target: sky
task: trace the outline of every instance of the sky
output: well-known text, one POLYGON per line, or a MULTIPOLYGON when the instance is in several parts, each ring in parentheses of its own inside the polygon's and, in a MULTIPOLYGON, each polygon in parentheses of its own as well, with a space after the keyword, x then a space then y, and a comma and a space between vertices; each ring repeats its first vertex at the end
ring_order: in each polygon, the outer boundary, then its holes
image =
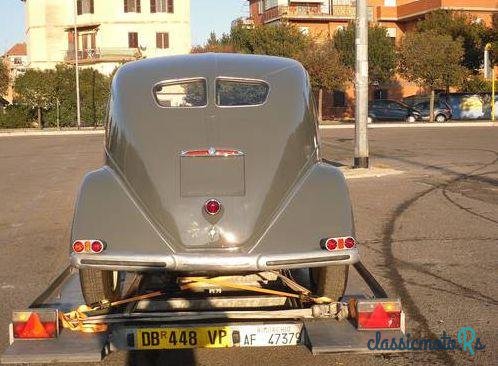
MULTIPOLYGON (((211 32, 214 31, 218 34, 225 32, 229 32, 232 20, 240 16, 247 14, 248 10, 247 0, 191 0, 191 13, 192 45, 203 44, 211 32)), ((25 37, 24 20, 24 3, 20 0, 0 0, 2 4, 0 12, 0 54, 2 54, 15 43, 23 41, 25 37)))

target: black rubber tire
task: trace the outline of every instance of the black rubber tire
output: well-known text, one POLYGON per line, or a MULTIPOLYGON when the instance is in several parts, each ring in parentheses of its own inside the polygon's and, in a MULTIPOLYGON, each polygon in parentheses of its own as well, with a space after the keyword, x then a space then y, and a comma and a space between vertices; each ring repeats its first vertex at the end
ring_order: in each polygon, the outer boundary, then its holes
POLYGON ((334 301, 338 301, 344 294, 346 289, 349 270, 349 265, 343 265, 339 266, 335 265, 331 265, 331 266, 314 268, 310 269, 311 275, 312 290, 315 295, 327 297, 334 301))
POLYGON ((436 122, 442 123, 447 121, 447 119, 445 115, 443 114, 439 114, 435 117, 434 121, 435 119, 435 123, 436 122), (438 121, 439 117, 442 117, 442 120, 438 121))
POLYGON ((79 273, 82 293, 86 304, 89 305, 97 303, 103 300, 115 301, 119 299, 121 295, 121 278, 122 274, 118 272, 117 281, 116 286, 114 283, 113 271, 104 271, 93 269, 80 269, 79 273))

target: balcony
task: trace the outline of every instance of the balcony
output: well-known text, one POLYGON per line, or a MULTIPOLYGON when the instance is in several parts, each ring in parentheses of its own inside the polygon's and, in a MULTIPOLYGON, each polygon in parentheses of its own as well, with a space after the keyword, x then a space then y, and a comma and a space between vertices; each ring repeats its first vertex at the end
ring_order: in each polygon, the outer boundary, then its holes
POLYGON ((393 7, 377 6, 377 12, 376 10, 377 19, 381 21, 398 20, 407 20, 418 17, 429 12, 439 9, 443 9, 459 11, 496 11, 496 0, 424 0, 419 0, 417 1, 413 1, 393 7))
MULTIPOLYGON (((276 6, 265 11, 262 17, 264 24, 282 19, 289 20, 350 20, 355 19, 356 13, 356 7, 347 5, 333 5, 329 14, 322 12, 320 4, 308 4, 305 5, 276 6)), ((369 20, 373 21, 373 7, 368 7, 369 15, 369 20)))
MULTIPOLYGON (((135 60, 141 57, 141 53, 138 49, 122 48, 96 48, 94 49, 86 49, 78 51, 78 62, 82 64, 89 64, 103 62, 122 62, 135 60)), ((74 63, 76 56, 74 50, 67 50, 65 56, 65 61, 69 63, 74 63)))

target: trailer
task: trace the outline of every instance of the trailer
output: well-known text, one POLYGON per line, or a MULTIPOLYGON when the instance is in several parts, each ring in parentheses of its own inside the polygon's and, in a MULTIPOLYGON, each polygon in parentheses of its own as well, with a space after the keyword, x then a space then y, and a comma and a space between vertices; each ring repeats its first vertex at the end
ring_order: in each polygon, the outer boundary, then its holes
POLYGON ((158 276, 130 275, 124 279, 127 290, 125 297, 132 301, 123 301, 109 311, 89 313, 82 322, 90 328, 73 331, 61 326, 61 314, 66 314, 83 303, 77 270, 67 267, 32 304, 28 309, 13 312, 13 320, 9 327, 10 345, 1 357, 1 364, 25 363, 100 362, 111 352, 118 350, 161 350, 204 347, 215 348, 225 347, 306 346, 314 354, 392 352, 372 350, 367 343, 379 334, 382 339, 404 336, 404 316, 399 299, 390 299, 375 279, 360 262, 351 268, 346 293, 339 303, 306 304, 298 297, 281 296, 286 287, 275 273, 262 273, 245 277, 231 278, 217 283, 209 280, 189 282, 191 291, 180 291, 176 288, 167 288, 164 278, 158 276), (259 285, 263 292, 245 291, 240 288, 251 288, 259 285), (91 325, 105 327, 99 330, 91 325))

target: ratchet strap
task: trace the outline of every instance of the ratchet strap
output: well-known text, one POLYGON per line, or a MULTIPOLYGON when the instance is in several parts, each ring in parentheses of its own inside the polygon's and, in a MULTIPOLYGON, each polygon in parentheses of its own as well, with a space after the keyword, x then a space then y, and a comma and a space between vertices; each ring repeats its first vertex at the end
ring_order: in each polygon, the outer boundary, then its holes
MULTIPOLYGON (((317 297, 312 295, 311 291, 290 278, 276 271, 271 271, 286 285, 297 293, 286 292, 231 282, 226 276, 209 278, 205 277, 183 277, 189 282, 180 286, 181 290, 191 289, 201 284, 205 284, 261 293, 290 298, 295 298, 307 303, 322 304, 331 304, 332 300, 327 297, 317 297)), ((116 306, 151 298, 157 297, 166 294, 162 291, 156 291, 151 293, 136 296, 112 302, 105 300, 90 306, 82 305, 75 310, 65 313, 60 312, 59 317, 63 327, 72 331, 78 331, 86 333, 98 333, 108 331, 108 324, 89 324, 84 321, 90 316, 89 313, 106 310, 116 306)))
POLYGON ((216 277, 212 278, 200 277, 185 277, 184 279, 191 282, 180 286, 181 290, 193 288, 202 283, 225 287, 254 292, 274 295, 291 298, 297 298, 304 302, 309 302, 317 304, 327 304, 333 301, 327 297, 317 297, 312 295, 310 291, 293 280, 275 271, 274 273, 290 288, 298 292, 299 293, 293 293, 280 291, 253 286, 236 283, 234 283, 226 279, 228 277, 216 277))
POLYGON ((104 300, 90 306, 84 305, 79 306, 77 309, 66 313, 59 312, 59 318, 63 327, 73 331, 78 331, 86 333, 98 333, 107 331, 109 325, 105 324, 88 324, 84 322, 89 316, 88 314, 92 312, 100 311, 109 309, 113 307, 133 302, 160 296, 166 294, 162 291, 156 291, 151 293, 136 296, 112 302, 104 300))

